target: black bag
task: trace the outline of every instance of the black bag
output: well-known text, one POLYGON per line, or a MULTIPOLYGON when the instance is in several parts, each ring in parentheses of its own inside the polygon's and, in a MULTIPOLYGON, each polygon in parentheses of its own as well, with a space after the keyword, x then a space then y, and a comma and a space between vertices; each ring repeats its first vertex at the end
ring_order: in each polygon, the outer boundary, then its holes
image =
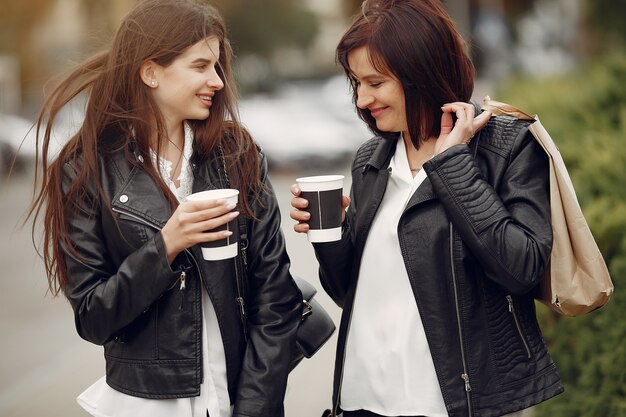
MULTIPOLYGON (((312 284, 302 278, 294 276, 294 280, 303 295, 303 308, 301 320, 297 333, 296 351, 292 353, 291 363, 289 370, 293 370, 303 359, 312 357, 328 340, 335 331, 335 326, 333 320, 320 304, 313 298, 317 291, 312 284)), ((247 264, 246 251, 248 243, 247 236, 247 228, 245 216, 240 215, 238 219, 239 229, 239 245, 240 251, 235 264, 238 296, 237 300, 240 312, 244 334, 247 340, 247 323, 245 309, 245 300, 247 285, 247 276, 247 264)))

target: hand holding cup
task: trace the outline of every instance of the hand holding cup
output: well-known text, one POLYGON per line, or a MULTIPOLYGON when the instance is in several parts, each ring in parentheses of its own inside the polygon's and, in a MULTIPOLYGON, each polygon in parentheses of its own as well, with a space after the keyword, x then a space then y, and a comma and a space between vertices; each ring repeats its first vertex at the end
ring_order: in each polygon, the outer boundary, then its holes
POLYGON ((232 211, 236 208, 238 190, 210 190, 190 195, 185 202, 181 203, 177 208, 161 231, 167 254, 169 263, 182 251, 196 244, 224 246, 230 247, 221 251, 229 251, 216 259, 236 256, 237 250, 236 245, 237 234, 236 219, 239 214, 239 211, 232 211), (208 242, 216 242, 212 244, 208 242))
POLYGON ((345 219, 345 210, 350 204, 350 198, 342 194, 343 184, 343 176, 326 176, 308 177, 298 178, 297 183, 292 185, 290 190, 294 196, 291 202, 293 208, 290 213, 290 217, 298 222, 293 229, 298 233, 306 233, 310 242, 327 242, 341 239, 341 225, 345 219))

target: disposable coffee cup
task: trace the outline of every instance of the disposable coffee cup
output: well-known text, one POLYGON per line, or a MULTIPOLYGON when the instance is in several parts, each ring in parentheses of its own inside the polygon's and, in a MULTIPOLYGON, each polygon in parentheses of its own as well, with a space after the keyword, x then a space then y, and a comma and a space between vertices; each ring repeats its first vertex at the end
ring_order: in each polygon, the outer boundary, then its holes
MULTIPOLYGON (((210 242, 201 243, 201 247, 203 258, 208 261, 228 259, 237 256, 238 250, 238 236, 239 238, 237 218, 217 228, 207 231, 208 232, 214 232, 226 230, 231 231, 233 234, 224 239, 210 242)), ((187 201, 224 200, 231 204, 238 202, 238 197, 239 191, 235 189, 217 189, 199 192, 192 194, 187 197, 187 201)))
POLYGON ((313 243, 337 241, 341 239, 342 206, 341 204, 343 188, 343 182, 344 176, 340 175, 327 175, 323 176, 302 177, 296 180, 301 190, 301 197, 309 201, 308 211, 311 216, 308 222, 309 226, 309 230, 307 233, 308 240, 313 243))

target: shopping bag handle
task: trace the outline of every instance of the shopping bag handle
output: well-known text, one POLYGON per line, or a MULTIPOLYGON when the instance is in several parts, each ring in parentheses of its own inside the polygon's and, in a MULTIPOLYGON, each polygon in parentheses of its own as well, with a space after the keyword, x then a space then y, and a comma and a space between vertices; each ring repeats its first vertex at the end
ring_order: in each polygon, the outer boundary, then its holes
POLYGON ((526 120, 535 121, 536 117, 532 116, 513 106, 508 104, 493 100, 485 96, 482 103, 481 109, 491 111, 493 115, 498 116, 509 116, 517 118, 522 120, 526 120))

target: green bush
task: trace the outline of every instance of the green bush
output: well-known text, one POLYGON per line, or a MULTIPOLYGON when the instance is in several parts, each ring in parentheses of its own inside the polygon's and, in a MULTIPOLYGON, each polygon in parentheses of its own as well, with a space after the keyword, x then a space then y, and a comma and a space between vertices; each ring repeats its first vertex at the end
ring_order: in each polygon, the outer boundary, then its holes
POLYGON ((574 75, 545 79, 513 79, 494 98, 512 104, 533 114, 538 114, 560 149, 571 176, 585 216, 609 267, 616 291, 607 305, 596 312, 577 318, 562 317, 539 304, 538 311, 542 330, 565 385, 566 393, 536 407, 536 417, 626 417, 626 294, 620 290, 626 283, 626 134, 626 55, 600 58, 574 75))

